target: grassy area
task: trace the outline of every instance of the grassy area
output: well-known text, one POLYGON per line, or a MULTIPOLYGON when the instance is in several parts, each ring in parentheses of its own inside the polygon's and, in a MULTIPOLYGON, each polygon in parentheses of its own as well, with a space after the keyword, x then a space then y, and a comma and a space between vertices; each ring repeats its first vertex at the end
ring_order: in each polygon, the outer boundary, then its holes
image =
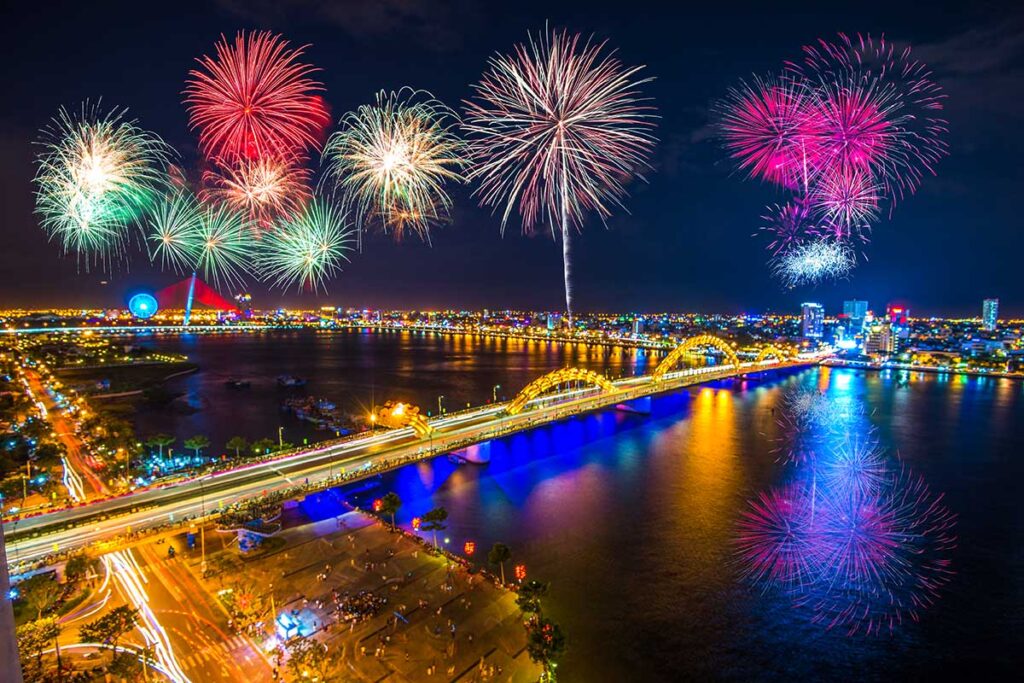
POLYGON ((160 385, 170 376, 185 372, 193 372, 199 368, 196 364, 185 362, 159 362, 76 369, 70 368, 56 371, 56 376, 65 383, 79 387, 81 391, 87 395, 97 395, 137 391, 160 385), (99 387, 98 382, 109 381, 109 387, 99 387))

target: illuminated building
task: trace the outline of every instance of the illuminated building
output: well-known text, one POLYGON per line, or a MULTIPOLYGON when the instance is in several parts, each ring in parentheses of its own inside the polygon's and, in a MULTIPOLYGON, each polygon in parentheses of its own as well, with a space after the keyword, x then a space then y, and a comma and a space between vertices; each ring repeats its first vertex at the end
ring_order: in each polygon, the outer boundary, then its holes
POLYGON ((639 317, 634 318, 632 331, 634 336, 638 336, 643 334, 645 329, 645 324, 643 318, 638 316, 639 317))
POLYGON ((983 300, 982 324, 985 330, 990 332, 995 331, 998 323, 998 316, 999 298, 991 298, 983 300))
POLYGON ((843 302, 843 313, 849 320, 848 333, 851 337, 860 333, 863 329, 868 310, 868 302, 864 300, 858 300, 848 300, 843 302))
POLYGON ((868 330, 865 337, 864 346, 864 353, 871 356, 886 356, 893 355, 896 351, 896 336, 891 324, 887 321, 883 321, 872 325, 868 330))
POLYGON ((887 317, 891 325, 903 327, 907 326, 907 321, 909 314, 909 308, 901 304, 891 303, 887 307, 887 317))
POLYGON ((823 336, 824 314, 823 307, 817 303, 802 303, 802 333, 803 337, 813 339, 819 339, 823 336))
POLYGON ((547 315, 547 329, 550 331, 557 331, 561 326, 562 315, 556 313, 552 313, 547 315))

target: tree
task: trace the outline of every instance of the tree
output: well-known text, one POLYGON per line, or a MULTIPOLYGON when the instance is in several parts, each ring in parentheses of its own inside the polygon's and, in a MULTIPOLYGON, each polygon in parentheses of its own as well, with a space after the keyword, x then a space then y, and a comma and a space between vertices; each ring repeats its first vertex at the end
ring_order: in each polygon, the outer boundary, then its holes
POLYGON ((446 521, 448 517, 447 511, 442 505, 429 511, 423 515, 421 528, 425 530, 433 532, 433 545, 437 550, 437 544, 436 531, 442 531, 447 528, 446 521))
POLYGON ((336 658, 327 645, 308 637, 300 637, 290 642, 287 647, 289 655, 288 666, 296 680, 326 680, 336 658))
POLYGON ((400 498, 395 492, 389 492, 381 498, 381 512, 391 515, 391 522, 392 530, 396 530, 395 516, 402 503, 400 498))
POLYGON ((527 630, 527 651, 531 660, 543 666, 544 670, 545 680, 550 680, 551 672, 555 665, 557 659, 565 652, 565 638, 559 626, 548 618, 539 618, 531 623, 527 630))
POLYGON ((80 639, 85 642, 92 642, 99 643, 112 650, 116 651, 119 640, 136 626, 139 610, 124 605, 115 608, 106 614, 91 622, 80 627, 79 632, 80 639))
POLYGON ((160 457, 163 458, 164 452, 164 448, 173 444, 175 440, 173 436, 165 433, 159 433, 152 436, 146 441, 146 445, 150 447, 154 447, 158 448, 160 457))
POLYGON ((517 596, 516 604, 524 614, 541 615, 541 598, 548 593, 549 584, 535 580, 530 580, 520 586, 517 596))
POLYGON ((268 438, 264 438, 253 442, 252 447, 255 454, 262 455, 271 451, 277 444, 277 442, 268 438))
POLYGON ((208 447, 210 445, 210 441, 208 437, 202 434, 197 434, 185 440, 184 444, 185 448, 193 451, 196 457, 199 457, 201 450, 208 447))
POLYGON ((16 634, 18 649, 23 661, 27 661, 31 658, 35 658, 40 674, 42 669, 42 652, 51 641, 55 643, 61 631, 57 618, 47 617, 49 618, 33 620, 17 627, 16 634))
POLYGON ((37 574, 21 582, 17 587, 24 603, 37 613, 37 619, 41 619, 43 612, 51 607, 63 591, 52 574, 37 574))
POLYGON ((67 580, 76 580, 85 576, 92 570, 95 565, 95 560, 84 554, 78 554, 68 560, 65 566, 64 572, 67 580))
POLYGON ((502 583, 505 584, 504 563, 511 559, 511 550, 507 545, 500 543, 495 543, 492 547, 488 554, 488 562, 492 565, 500 566, 501 577, 502 583))
POLYGON ((236 458, 240 457, 240 451, 245 449, 249 446, 247 440, 241 436, 233 436, 227 441, 226 446, 227 449, 235 451, 236 458))

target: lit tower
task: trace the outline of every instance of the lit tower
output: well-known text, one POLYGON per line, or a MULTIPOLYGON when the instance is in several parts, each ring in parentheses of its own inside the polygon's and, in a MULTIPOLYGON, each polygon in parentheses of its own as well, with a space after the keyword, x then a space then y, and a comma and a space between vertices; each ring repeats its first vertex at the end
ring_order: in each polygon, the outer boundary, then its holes
POLYGON ((998 316, 999 298, 983 299, 983 305, 982 320, 983 326, 986 331, 995 331, 998 323, 998 316))
POLYGON ((804 338, 819 339, 823 336, 824 313, 823 305, 816 303, 802 303, 802 334, 804 338))

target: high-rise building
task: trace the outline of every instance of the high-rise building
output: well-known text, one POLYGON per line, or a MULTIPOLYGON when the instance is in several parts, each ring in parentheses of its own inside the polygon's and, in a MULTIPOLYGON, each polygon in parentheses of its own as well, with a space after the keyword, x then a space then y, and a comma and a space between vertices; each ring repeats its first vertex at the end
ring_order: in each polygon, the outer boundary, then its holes
POLYGON ((893 355, 897 350, 897 338, 891 324, 885 320, 871 325, 866 331, 864 345, 864 353, 871 356, 886 356, 893 355))
POLYGON ((847 332, 850 337, 854 336, 862 331, 868 310, 868 302, 864 300, 849 300, 843 302, 843 313, 849 320, 849 324, 847 332))
POLYGON ((985 330, 990 331, 995 331, 998 321, 998 316, 999 298, 990 298, 983 301, 982 323, 985 330))
POLYGON ((638 336, 643 334, 645 329, 645 324, 643 318, 638 316, 639 317, 634 318, 633 323, 632 331, 634 336, 638 336))
POLYGON ((824 311, 822 305, 815 303, 802 303, 802 335, 806 338, 819 339, 823 336, 824 318, 824 311))

